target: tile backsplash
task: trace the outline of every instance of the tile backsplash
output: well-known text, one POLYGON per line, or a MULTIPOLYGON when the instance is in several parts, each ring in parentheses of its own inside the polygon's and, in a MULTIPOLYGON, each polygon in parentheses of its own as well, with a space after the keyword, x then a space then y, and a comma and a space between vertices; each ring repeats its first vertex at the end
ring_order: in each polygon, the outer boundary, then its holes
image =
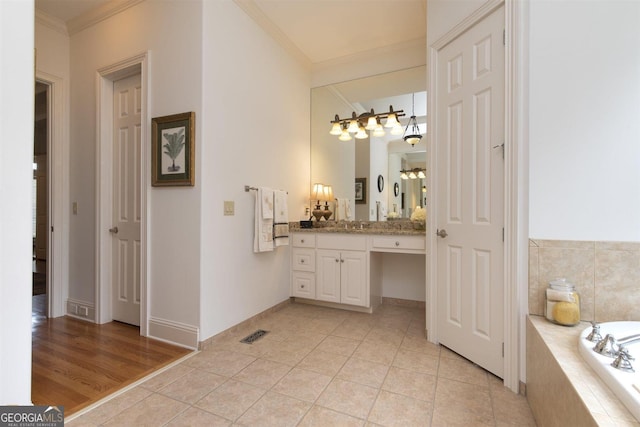
POLYGON ((631 320, 640 321, 640 242, 613 242, 569 241, 529 239, 529 314, 544 315, 544 293, 550 280, 563 277, 575 285, 581 297, 581 320, 592 321, 602 322, 620 320, 631 320))

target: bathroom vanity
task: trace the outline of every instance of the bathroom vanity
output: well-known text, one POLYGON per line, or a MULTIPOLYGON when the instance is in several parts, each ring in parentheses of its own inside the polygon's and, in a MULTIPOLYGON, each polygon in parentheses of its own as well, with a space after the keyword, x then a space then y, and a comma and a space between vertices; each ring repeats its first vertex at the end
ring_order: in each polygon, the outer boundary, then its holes
POLYGON ((383 295, 383 257, 388 254, 425 255, 425 231, 379 228, 351 228, 328 227, 309 229, 298 229, 291 233, 290 239, 291 249, 291 296, 302 302, 371 313, 381 303, 383 295))

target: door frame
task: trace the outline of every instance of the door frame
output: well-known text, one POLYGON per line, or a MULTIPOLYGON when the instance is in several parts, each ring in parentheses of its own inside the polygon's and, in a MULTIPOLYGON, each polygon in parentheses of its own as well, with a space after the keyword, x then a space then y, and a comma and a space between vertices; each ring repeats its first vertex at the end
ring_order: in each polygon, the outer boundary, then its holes
MULTIPOLYGON (((505 36, 507 41, 505 48, 505 130, 504 219, 505 235, 503 280, 504 284, 504 385, 516 393, 520 393, 520 380, 525 381, 525 322, 528 309, 528 142, 528 95, 526 89, 528 85, 527 65, 528 39, 526 34, 528 18, 528 4, 516 0, 489 0, 473 13, 428 47, 429 71, 427 77, 429 105, 437 105, 437 75, 439 51, 474 25, 503 5, 505 9, 505 36)), ((435 214, 430 216, 427 237, 427 290, 426 323, 429 341, 438 343, 437 316, 437 285, 438 269, 436 228, 439 220, 435 214)), ((431 153, 427 186, 433 190, 429 192, 429 206, 437 206, 437 147, 438 133, 436 108, 431 108, 427 143, 431 153)))
POLYGON ((96 323, 102 324, 112 320, 112 237, 108 230, 112 227, 113 173, 113 154, 112 150, 113 128, 113 82, 125 77, 139 73, 141 77, 142 94, 141 117, 141 145, 140 166, 141 178, 140 182, 141 212, 140 288, 140 335, 148 336, 149 302, 150 293, 148 287, 149 268, 148 221, 148 202, 150 183, 150 155, 150 119, 148 115, 148 75, 149 53, 148 51, 97 70, 97 116, 96 120, 98 148, 96 152, 96 204, 96 303, 96 323))
POLYGON ((69 262, 69 159, 68 118, 65 101, 68 97, 67 89, 62 78, 36 69, 35 80, 48 85, 48 98, 47 149, 48 157, 47 162, 48 224, 49 236, 47 244, 47 285, 48 317, 59 317, 66 314, 65 303, 68 294, 69 262))

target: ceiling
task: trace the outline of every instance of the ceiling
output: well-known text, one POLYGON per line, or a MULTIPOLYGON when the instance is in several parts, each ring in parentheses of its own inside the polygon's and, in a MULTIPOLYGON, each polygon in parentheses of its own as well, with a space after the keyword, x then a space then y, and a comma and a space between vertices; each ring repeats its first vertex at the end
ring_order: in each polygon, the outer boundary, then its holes
MULTIPOLYGON (((404 44, 426 38, 426 0, 233 0, 254 18, 262 21, 262 26, 274 30, 291 45, 298 49, 311 65, 361 53, 404 44)), ((128 0, 35 0, 35 8, 66 23, 109 3, 117 3, 121 4, 128 0)))

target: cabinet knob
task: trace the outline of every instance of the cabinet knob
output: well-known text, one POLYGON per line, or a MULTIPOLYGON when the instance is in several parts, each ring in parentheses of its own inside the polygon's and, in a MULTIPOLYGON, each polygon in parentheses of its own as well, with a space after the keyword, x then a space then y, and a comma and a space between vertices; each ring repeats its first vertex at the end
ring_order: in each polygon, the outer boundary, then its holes
POLYGON ((396 247, 400 246, 400 242, 398 241, 396 241, 395 244, 396 247))
POLYGON ((304 264, 305 260, 304 262, 304 259, 301 259, 300 262, 302 264, 304 264))
POLYGON ((335 259, 335 261, 337 264, 340 260, 339 259, 335 259))
POLYGON ((301 285, 301 289, 304 289, 305 285, 301 285))
POLYGON ((304 243, 306 241, 303 239, 301 239, 301 243, 304 243))
POLYGON ((341 261, 339 262, 344 263, 344 260, 342 259, 339 260, 341 261))

